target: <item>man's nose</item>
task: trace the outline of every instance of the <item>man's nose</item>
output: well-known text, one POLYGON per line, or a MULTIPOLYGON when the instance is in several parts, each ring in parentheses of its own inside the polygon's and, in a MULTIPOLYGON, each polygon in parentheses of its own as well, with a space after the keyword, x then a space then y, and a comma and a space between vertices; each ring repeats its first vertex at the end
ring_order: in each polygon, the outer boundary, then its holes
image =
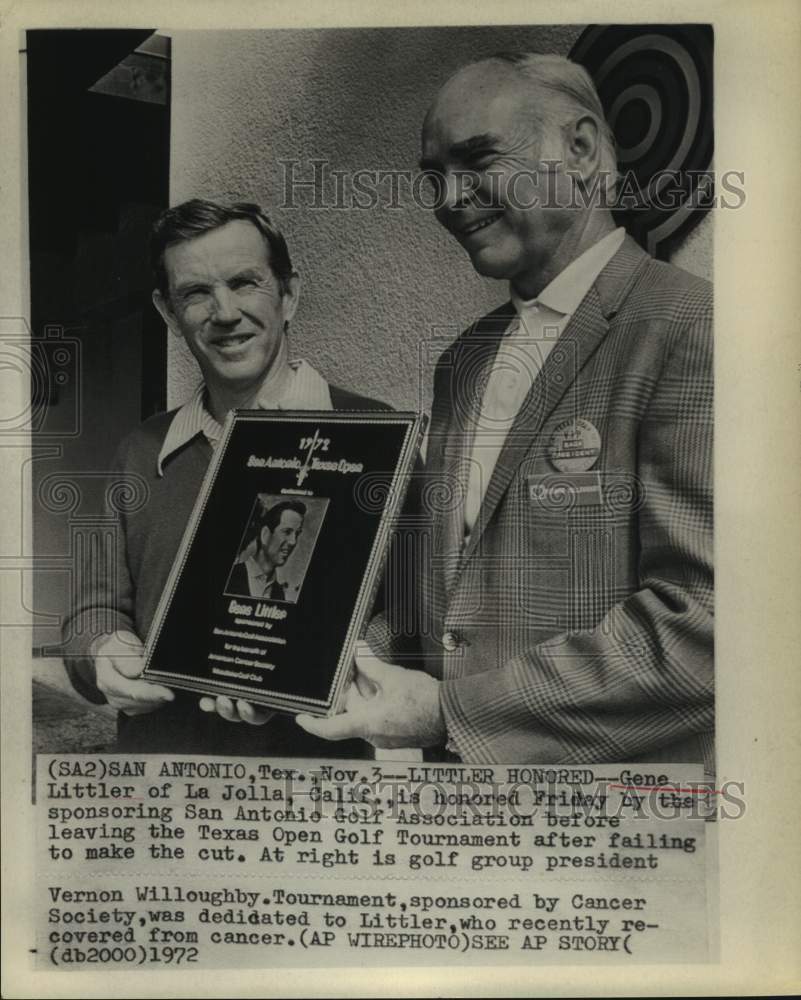
POLYGON ((443 210, 450 210, 462 208, 470 203, 474 192, 477 186, 477 176, 473 171, 465 170, 453 170, 442 173, 440 180, 440 205, 443 210))
POLYGON ((224 286, 221 286, 214 289, 212 297, 212 306, 211 315, 214 322, 221 325, 230 324, 237 322, 240 315, 235 295, 230 289, 224 286))

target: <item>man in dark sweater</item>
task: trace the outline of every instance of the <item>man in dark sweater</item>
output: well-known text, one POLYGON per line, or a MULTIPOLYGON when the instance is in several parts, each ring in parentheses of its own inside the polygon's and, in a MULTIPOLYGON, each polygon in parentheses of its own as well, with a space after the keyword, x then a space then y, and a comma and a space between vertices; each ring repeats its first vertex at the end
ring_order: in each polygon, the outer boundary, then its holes
POLYGON ((177 410, 152 417, 129 435, 120 447, 111 476, 123 489, 106 491, 115 509, 114 543, 82 574, 82 591, 65 623, 65 662, 74 687, 89 700, 118 708, 118 750, 144 752, 360 757, 372 755, 364 741, 351 740, 336 747, 302 731, 291 718, 223 697, 202 698, 141 680, 143 641, 147 634, 228 410, 239 408, 341 410, 385 409, 384 404, 330 385, 306 362, 288 360, 287 332, 299 300, 299 278, 292 266, 285 239, 256 204, 226 205, 195 199, 166 211, 155 224, 151 247, 157 287, 152 300, 173 333, 184 339, 202 371, 203 382, 191 400, 177 410))

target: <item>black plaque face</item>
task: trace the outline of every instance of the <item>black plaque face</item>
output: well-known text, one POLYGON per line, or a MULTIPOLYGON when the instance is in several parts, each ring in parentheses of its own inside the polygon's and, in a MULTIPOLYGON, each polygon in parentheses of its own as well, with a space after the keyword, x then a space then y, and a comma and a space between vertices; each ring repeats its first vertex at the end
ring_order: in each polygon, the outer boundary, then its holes
POLYGON ((205 480, 147 641, 145 677, 165 684, 245 699, 275 708, 324 715, 334 713, 349 677, 353 647, 372 603, 385 549, 419 444, 422 420, 418 415, 391 412, 335 413, 239 411, 231 417, 205 480))

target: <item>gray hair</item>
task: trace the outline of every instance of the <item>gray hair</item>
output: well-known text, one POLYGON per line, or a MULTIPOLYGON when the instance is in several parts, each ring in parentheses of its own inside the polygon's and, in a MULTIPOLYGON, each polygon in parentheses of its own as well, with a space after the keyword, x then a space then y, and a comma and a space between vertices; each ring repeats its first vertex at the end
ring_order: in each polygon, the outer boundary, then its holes
POLYGON ((617 181, 617 159, 614 135, 605 118, 602 106, 592 79, 584 67, 560 55, 525 52, 501 52, 478 62, 500 62, 513 67, 532 87, 546 95, 541 104, 532 109, 532 118, 542 138, 573 123, 578 115, 589 115, 596 123, 599 134, 599 170, 606 190, 611 192, 617 181))

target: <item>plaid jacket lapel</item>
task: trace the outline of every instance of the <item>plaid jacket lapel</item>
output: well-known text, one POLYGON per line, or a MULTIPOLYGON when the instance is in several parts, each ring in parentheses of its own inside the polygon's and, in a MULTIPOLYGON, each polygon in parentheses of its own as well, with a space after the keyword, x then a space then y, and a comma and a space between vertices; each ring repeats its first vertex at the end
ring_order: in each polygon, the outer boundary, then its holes
POLYGON ((449 595, 458 577, 464 534, 464 507, 469 475, 469 463, 486 383, 501 337, 516 313, 512 304, 508 302, 476 323, 454 350, 453 362, 449 369, 449 392, 441 397, 449 410, 447 421, 440 425, 449 427, 442 443, 444 449, 438 465, 444 472, 444 486, 452 500, 442 514, 438 526, 441 537, 435 540, 435 551, 441 554, 444 592, 449 595))
MULTIPOLYGON (((631 238, 627 237, 620 249, 601 274, 572 317, 535 380, 511 428, 497 461, 468 544, 463 553, 451 586, 457 582, 458 572, 480 543, 481 537, 522 461, 539 444, 538 435, 545 422, 567 392, 576 382, 582 369, 607 334, 610 321, 634 283, 641 267, 645 266, 649 258, 631 238)), ((465 456, 469 458, 472 436, 465 456)))

